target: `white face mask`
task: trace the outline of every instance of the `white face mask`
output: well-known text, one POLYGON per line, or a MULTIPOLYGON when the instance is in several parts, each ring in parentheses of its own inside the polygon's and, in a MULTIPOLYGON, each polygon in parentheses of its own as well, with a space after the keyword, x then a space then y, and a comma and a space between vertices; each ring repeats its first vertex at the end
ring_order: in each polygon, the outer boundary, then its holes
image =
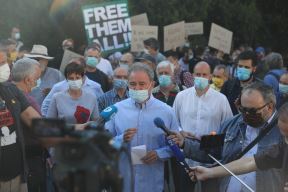
POLYGON ((134 101, 138 103, 142 103, 146 100, 148 99, 149 95, 148 89, 143 90, 139 90, 129 89, 129 97, 134 100, 134 101))
POLYGON ((68 80, 68 82, 69 88, 74 90, 81 89, 83 83, 82 79, 77 79, 79 80, 68 80))
POLYGON ((0 66, 0 82, 2 82, 0 83, 5 82, 9 79, 10 75, 10 69, 8 63, 5 64, 0 66))
POLYGON ((17 33, 15 33, 15 39, 18 40, 22 37, 21 36, 19 32, 17 33))
POLYGON ((144 48, 143 52, 146 54, 149 54, 149 50, 145 48, 144 48))

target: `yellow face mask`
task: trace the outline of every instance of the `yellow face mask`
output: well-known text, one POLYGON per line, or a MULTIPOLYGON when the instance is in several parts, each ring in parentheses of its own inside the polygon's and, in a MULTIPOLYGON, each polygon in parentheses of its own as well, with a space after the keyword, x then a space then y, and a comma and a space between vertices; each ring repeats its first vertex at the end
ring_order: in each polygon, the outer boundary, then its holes
POLYGON ((12 52, 8 54, 8 58, 7 58, 10 63, 14 62, 15 61, 16 61, 18 54, 15 50, 14 52, 12 52))
POLYGON ((224 84, 224 80, 222 79, 217 77, 213 77, 212 80, 213 83, 216 87, 221 88, 223 85, 224 84))

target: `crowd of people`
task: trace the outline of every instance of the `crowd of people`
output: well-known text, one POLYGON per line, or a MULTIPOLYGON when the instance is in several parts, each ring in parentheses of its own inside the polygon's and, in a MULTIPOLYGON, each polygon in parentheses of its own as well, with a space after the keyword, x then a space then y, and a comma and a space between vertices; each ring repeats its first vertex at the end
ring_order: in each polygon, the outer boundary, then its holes
POLYGON ((288 123, 288 73, 281 54, 261 47, 254 48, 247 46, 241 46, 233 50, 230 55, 209 47, 190 46, 186 44, 173 50, 160 54, 160 45, 157 39, 149 38, 143 41, 144 51, 139 53, 129 52, 116 52, 103 59, 101 45, 94 43, 87 45, 80 58, 72 59, 67 63, 63 73, 59 70, 62 56, 66 49, 74 51, 74 41, 66 38, 62 43, 63 50, 54 57, 50 56, 48 48, 44 45, 35 44, 30 50, 21 40, 20 29, 13 28, 10 39, 0 40, 0 192, 53 192, 58 190, 56 181, 47 176, 52 172, 55 165, 53 150, 43 146, 31 128, 32 118, 56 118, 65 119, 66 123, 73 124, 78 131, 83 131, 91 121, 96 121, 100 113, 107 107, 113 105, 117 108, 117 113, 105 124, 105 128, 119 143, 125 143, 132 158, 133 180, 128 170, 129 158, 120 158, 119 170, 123 179, 123 191, 150 192, 193 192, 239 192, 246 191, 245 187, 221 167, 217 165, 207 152, 200 147, 200 139, 206 135, 225 134, 219 160, 237 174, 249 187, 258 192, 271 192, 288 191, 288 123), (190 168, 185 170, 177 161, 167 143, 167 139, 174 141, 182 151, 190 168), (159 116, 171 133, 168 137, 161 129, 156 128, 153 120, 159 116), (130 188, 132 181, 134 189, 130 188))

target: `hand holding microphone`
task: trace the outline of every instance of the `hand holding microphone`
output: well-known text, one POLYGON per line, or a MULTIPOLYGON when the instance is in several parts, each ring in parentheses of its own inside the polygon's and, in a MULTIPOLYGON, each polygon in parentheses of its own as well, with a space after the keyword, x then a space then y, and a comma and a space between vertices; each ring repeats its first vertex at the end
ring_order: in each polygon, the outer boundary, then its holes
MULTIPOLYGON (((169 146, 177 160, 182 167, 188 172, 189 172, 190 168, 188 164, 186 163, 184 155, 177 145, 176 145, 172 139, 168 139, 167 141, 169 146)), ((180 146, 183 146, 184 141, 184 137, 180 135, 178 140, 178 137, 174 137, 175 135, 175 133, 171 131, 165 126, 164 121, 160 118, 158 117, 154 119, 154 124, 159 128, 163 130, 170 138, 174 138, 175 141, 179 143, 180 146)))
POLYGON ((106 108, 100 113, 98 119, 97 117, 96 121, 91 121, 86 123, 86 126, 90 128, 91 129, 102 129, 103 131, 104 127, 104 124, 111 119, 111 117, 117 113, 118 109, 113 105, 110 106, 106 108))

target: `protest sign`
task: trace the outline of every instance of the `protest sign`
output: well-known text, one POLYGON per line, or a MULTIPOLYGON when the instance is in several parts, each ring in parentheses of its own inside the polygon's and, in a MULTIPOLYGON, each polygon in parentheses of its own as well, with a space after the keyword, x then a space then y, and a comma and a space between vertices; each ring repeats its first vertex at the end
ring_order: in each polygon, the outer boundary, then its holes
POLYGON ((134 52, 140 52, 144 50, 144 46, 143 41, 151 37, 158 39, 158 26, 146 26, 132 25, 132 34, 131 47, 131 51, 134 52))
POLYGON ((185 28, 186 36, 191 35, 199 35, 203 34, 203 22, 194 22, 190 23, 185 23, 185 28))
POLYGON ((144 13, 142 14, 133 16, 129 19, 131 19, 131 23, 132 27, 134 25, 140 25, 149 26, 149 23, 148 18, 146 13, 144 13))
POLYGON ((88 43, 95 42, 101 45, 102 52, 109 53, 122 50, 130 46, 131 38, 131 25, 128 11, 128 7, 127 0, 123 0, 121 1, 113 1, 105 3, 99 4, 87 5, 82 7, 83 16, 84 20, 84 25, 88 41, 88 43))
POLYGON ((164 28, 164 51, 167 51, 174 48, 181 46, 185 43, 185 25, 184 21, 182 21, 180 22, 166 26, 164 28))
POLYGON ((69 63, 72 59, 77 59, 82 57, 83 59, 83 56, 81 55, 66 49, 64 52, 62 60, 60 67, 60 71, 64 74, 64 70, 65 68, 69 63))
POLYGON ((208 46, 209 46, 224 52, 225 53, 229 54, 231 49, 232 39, 233 33, 230 31, 220 26, 213 23, 212 23, 209 40, 208 46))

